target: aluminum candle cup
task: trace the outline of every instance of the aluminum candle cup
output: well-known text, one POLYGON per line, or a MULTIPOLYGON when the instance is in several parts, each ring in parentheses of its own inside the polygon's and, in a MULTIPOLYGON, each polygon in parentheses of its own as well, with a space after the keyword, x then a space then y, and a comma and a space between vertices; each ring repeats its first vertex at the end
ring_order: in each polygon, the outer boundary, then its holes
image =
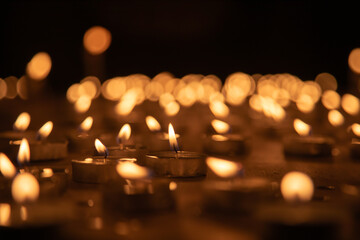
MULTIPOLYGON (((155 132, 157 133, 151 133, 149 136, 147 144, 148 149, 153 152, 162 151, 167 151, 169 148, 169 138, 167 133, 159 132, 155 132)), ((178 142, 180 138, 180 135, 178 134, 176 134, 176 138, 178 142)))
POLYGON ((212 212, 223 212, 223 211, 236 213, 247 214, 252 213, 261 202, 268 202, 272 200, 274 190, 271 184, 267 179, 261 178, 238 178, 236 179, 213 180, 204 183, 204 195, 205 205, 208 210, 212 212))
POLYGON ((110 180, 118 178, 118 174, 117 174, 115 169, 118 162, 125 161, 134 161, 137 159, 122 159, 118 157, 108 156, 107 158, 96 156, 97 157, 87 158, 83 160, 72 160, 72 179, 77 182, 86 183, 105 183, 110 180))
POLYGON ((332 149, 334 144, 334 140, 332 138, 320 136, 298 136, 294 135, 283 138, 283 142, 284 150, 285 154, 296 156, 303 156, 322 157, 320 156, 326 157, 330 157, 332 153, 332 149))
POLYGON ((216 135, 207 136, 205 139, 205 144, 204 148, 206 153, 216 155, 238 155, 243 154, 246 152, 247 144, 247 139, 242 136, 243 135, 237 134, 227 134, 223 135, 215 134, 216 135))
POLYGON ((111 157, 118 158, 133 158, 137 159, 137 162, 136 163, 140 165, 143 165, 145 160, 145 156, 147 152, 147 150, 144 146, 134 145, 126 145, 122 148, 119 146, 112 146, 107 148, 109 156, 111 157))
POLYGON ((155 175, 159 176, 172 177, 197 177, 206 176, 207 171, 207 167, 205 161, 205 155, 199 153, 184 151, 177 151, 179 152, 171 151, 165 151, 163 152, 159 152, 151 153, 146 155, 145 165, 150 168, 154 171, 155 175))
POLYGON ((68 134, 67 138, 69 142, 69 150, 70 152, 85 153, 92 147, 94 142, 95 136, 86 132, 73 131, 68 134))
POLYGON ((131 180, 126 180, 122 179, 121 181, 111 182, 111 184, 107 185, 104 191, 103 200, 105 211, 110 212, 109 216, 128 215, 140 215, 157 212, 171 211, 175 205, 173 196, 169 188, 169 184, 170 182, 164 179, 131 180))
MULTIPOLYGON (((66 157, 67 157, 67 150, 68 142, 67 140, 59 141, 51 141, 46 140, 42 141, 29 141, 30 153, 30 161, 36 161, 53 160, 62 159, 66 157)), ((16 157, 19 150, 19 145, 20 147, 21 140, 16 140, 18 141, 11 141, 12 155, 10 155, 14 158, 16 157)))

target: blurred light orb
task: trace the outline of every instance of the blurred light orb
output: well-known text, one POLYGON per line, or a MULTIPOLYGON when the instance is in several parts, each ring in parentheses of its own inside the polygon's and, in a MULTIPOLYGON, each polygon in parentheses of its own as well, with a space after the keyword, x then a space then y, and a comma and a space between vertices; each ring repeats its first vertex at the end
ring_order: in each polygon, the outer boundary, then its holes
POLYGON ((360 48, 354 48, 350 53, 348 59, 348 64, 351 70, 356 73, 359 74, 360 74, 360 48))
POLYGON ((34 80, 39 81, 40 81, 46 78, 50 72, 52 65, 52 63, 51 58, 49 54, 45 52, 40 52, 36 54, 35 54, 28 64, 27 65, 26 71, 29 77, 34 80))
POLYGON ((97 55, 101 54, 106 51, 109 47, 111 43, 112 37, 110 31, 103 27, 99 26, 94 26, 87 30, 84 35, 83 42, 85 49, 92 55, 97 55))
POLYGON ((32 202, 38 199, 40 191, 39 181, 31 174, 26 172, 25 173, 21 173, 16 176, 12 183, 11 191, 14 200, 19 203, 32 202))
POLYGON ((0 99, 4 98, 7 94, 7 86, 6 82, 2 79, 0 77, 0 99))
POLYGON ((324 72, 317 75, 315 79, 315 82, 318 83, 322 90, 323 91, 331 90, 336 91, 338 86, 336 78, 331 74, 329 73, 324 72))
POLYGON ((351 115, 355 115, 359 113, 360 103, 358 98, 353 95, 349 94, 344 94, 341 100, 341 105, 345 112, 351 115))
POLYGON ((336 92, 332 90, 326 90, 323 94, 321 99, 322 103, 326 109, 331 110, 339 108, 341 100, 341 99, 340 95, 336 92))
POLYGON ((281 192, 285 200, 289 202, 306 202, 311 200, 314 192, 314 186, 312 181, 310 177, 304 173, 300 172, 293 171, 288 173, 282 178, 280 189, 281 187, 281 192))
POLYGON ((337 110, 332 110, 330 111, 329 111, 328 115, 328 119, 331 125, 336 127, 341 126, 344 122, 345 120, 342 114, 337 110))

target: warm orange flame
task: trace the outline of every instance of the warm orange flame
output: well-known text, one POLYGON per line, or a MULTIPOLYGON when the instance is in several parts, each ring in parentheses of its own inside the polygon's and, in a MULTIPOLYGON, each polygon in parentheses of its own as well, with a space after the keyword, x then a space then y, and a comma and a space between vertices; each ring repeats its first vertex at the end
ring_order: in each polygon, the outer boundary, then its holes
POLYGON ((222 134, 227 133, 230 129, 230 125, 227 123, 223 121, 215 119, 216 120, 212 120, 211 123, 212 126, 217 133, 222 134))
POLYGON ((225 136, 217 134, 211 136, 212 140, 220 142, 223 141, 227 141, 229 138, 225 136))
POLYGON ((80 129, 80 131, 86 132, 90 130, 93 124, 93 118, 90 116, 88 117, 81 123, 79 127, 80 129))
POLYGON ((38 131, 38 137, 42 140, 46 139, 50 134, 53 128, 53 124, 52 121, 49 121, 45 123, 38 131))
POLYGON ((349 55, 348 60, 348 64, 351 70, 356 73, 359 74, 360 74, 360 48, 354 48, 349 55))
POLYGON ((13 128, 17 131, 25 131, 28 127, 30 123, 31 118, 29 114, 26 112, 24 112, 20 114, 14 123, 13 128))
POLYGON ((331 90, 328 90, 324 92, 321 99, 322 102, 325 107, 330 110, 335 109, 337 109, 340 105, 341 98, 339 94, 335 91, 331 90))
POLYGON ((220 101, 212 101, 209 105, 211 111, 216 117, 223 118, 228 116, 230 111, 226 104, 220 101))
POLYGON ((351 125, 351 129, 352 131, 356 136, 360 137, 360 124, 355 123, 351 125))
POLYGON ((359 99, 355 96, 351 94, 344 94, 341 100, 341 105, 345 112, 351 115, 355 115, 359 113, 360 107, 360 103, 359 99))
POLYGON ((283 178, 281 182, 281 192, 285 200, 291 202, 300 201, 304 202, 306 201, 310 201, 313 195, 314 189, 313 183, 310 177, 307 175, 301 172, 288 172, 283 178))
POLYGON ((4 153, 0 153, 0 172, 4 177, 9 179, 13 178, 16 174, 16 169, 12 163, 9 159, 4 153))
POLYGON ((26 138, 23 138, 21 141, 18 154, 18 162, 21 164, 25 163, 30 161, 30 149, 29 144, 26 138))
POLYGON ((306 124, 306 123, 299 119, 295 119, 293 123, 294 128, 297 133, 301 136, 306 136, 310 135, 311 128, 310 125, 306 124))
POLYGON ((168 103, 167 103, 165 107, 164 106, 165 114, 168 116, 175 116, 180 110, 180 106, 176 101, 172 101, 168 103))
POLYGON ((99 154, 107 156, 108 155, 108 151, 104 144, 98 139, 95 139, 95 147, 97 151, 99 154))
POLYGON ((177 188, 177 183, 172 181, 169 183, 169 190, 172 191, 176 190, 177 188))
POLYGON ((329 111, 328 115, 328 119, 331 125, 337 127, 337 126, 341 126, 344 122, 345 120, 343 116, 339 111, 335 110, 330 110, 332 111, 329 111))
POLYGON ((146 116, 146 123, 151 132, 157 132, 161 130, 161 127, 159 123, 154 117, 150 116, 146 116))
POLYGON ((48 75, 50 71, 52 66, 52 62, 50 57, 48 53, 44 52, 40 52, 36 54, 35 54, 31 60, 27 65, 26 71, 29 76, 31 79, 39 81, 45 79, 48 75))
POLYGON ((226 178, 233 177, 238 174, 241 169, 241 165, 237 163, 230 161, 218 158, 212 157, 208 157, 206 160, 206 162, 209 168, 217 175, 221 177, 226 178))
POLYGON ((87 30, 85 34, 84 33, 83 43, 85 48, 90 54, 94 55, 98 55, 106 51, 109 47, 111 43, 111 35, 110 31, 103 27, 99 26, 94 26, 87 30))
POLYGON ((118 143, 121 144, 119 143, 123 144, 127 141, 128 141, 131 135, 131 128, 129 124, 124 124, 120 130, 118 134, 117 139, 118 143))
POLYGON ((6 203, 0 203, 0 226, 8 226, 10 225, 11 213, 11 208, 10 204, 6 203))
POLYGON ((168 127, 169 141, 170 145, 170 149, 177 152, 178 150, 179 152, 179 147, 177 141, 175 132, 173 127, 171 123, 170 123, 168 127))
POLYGON ((50 168, 45 168, 42 170, 41 177, 44 178, 49 178, 53 176, 54 174, 52 169, 50 168))
POLYGON ((123 163, 118 163, 116 167, 117 173, 122 177, 126 179, 142 179, 149 178, 150 176, 150 171, 145 167, 143 167, 131 162, 121 162, 123 163))
POLYGON ((40 190, 39 184, 37 180, 32 174, 25 172, 26 173, 21 173, 16 176, 12 184, 12 195, 14 200, 19 203, 24 203, 30 201, 35 201, 38 199, 40 190))

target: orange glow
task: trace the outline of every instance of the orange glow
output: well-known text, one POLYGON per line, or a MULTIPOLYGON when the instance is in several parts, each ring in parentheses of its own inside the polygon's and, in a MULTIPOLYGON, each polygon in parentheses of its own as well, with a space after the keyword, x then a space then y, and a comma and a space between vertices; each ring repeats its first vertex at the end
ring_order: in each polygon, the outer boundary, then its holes
POLYGON ((229 138, 225 136, 216 134, 211 136, 212 140, 217 141, 227 141, 229 138))
POLYGON ((331 125, 336 127, 341 126, 344 122, 345 120, 343 116, 339 111, 335 110, 330 110, 332 111, 329 111, 328 115, 328 119, 331 125))
POLYGON ((146 123, 151 132, 157 132, 161 130, 161 127, 159 123, 154 117, 150 116, 146 116, 146 123))
POLYGON ((80 89, 80 84, 78 83, 74 83, 76 84, 72 84, 68 89, 66 95, 67 100, 71 103, 75 103, 79 98, 80 97, 79 92, 80 92, 79 87, 80 89))
POLYGON ((4 153, 0 153, 0 172, 4 177, 9 179, 13 178, 16 174, 16 169, 12 163, 9 159, 4 153))
POLYGON ((226 160, 218 158, 212 157, 208 157, 206 160, 207 165, 214 173, 220 177, 224 178, 228 178, 236 176, 241 169, 242 168, 241 164, 226 160))
POLYGON ((175 132, 173 127, 171 123, 170 123, 168 127, 168 131, 169 137, 170 149, 173 151, 177 151, 175 152, 179 151, 179 147, 177 141, 175 132))
POLYGON ((136 90, 132 89, 132 90, 127 91, 122 97, 120 101, 115 107, 115 112, 120 115, 125 116, 130 114, 137 103, 137 94, 136 90))
POLYGON ((303 173, 293 171, 295 172, 290 172, 286 174, 283 178, 281 182, 281 192, 285 200, 289 202, 296 202, 300 201, 303 202, 310 201, 313 195, 314 190, 314 186, 312 181, 310 177, 307 175, 303 173))
POLYGON ((25 172, 17 175, 13 181, 11 189, 13 198, 16 202, 21 203, 36 201, 37 200, 39 196, 40 188, 39 184, 37 180, 32 174, 25 172))
POLYGON ((10 225, 11 213, 11 208, 10 204, 6 203, 0 203, 0 226, 8 226, 10 225))
POLYGON ((90 116, 88 117, 81 123, 79 127, 80 129, 80 131, 86 132, 90 130, 93 124, 93 118, 90 116))
POLYGON ((98 153, 102 155, 106 156, 108 155, 108 151, 104 144, 98 139, 95 139, 95 147, 98 153))
POLYGON ((150 177, 150 171, 145 167, 140 166, 132 162, 123 162, 117 164, 116 169, 117 173, 123 178, 128 179, 145 179, 150 177))
POLYGON ((49 178, 53 176, 54 174, 52 169, 50 168, 45 168, 42 170, 41 177, 44 178, 49 178))
POLYGON ((25 206, 21 206, 20 209, 20 216, 21 220, 26 221, 28 218, 28 212, 26 207, 25 206))
POLYGON ((29 144, 26 138, 23 138, 21 141, 17 158, 19 163, 23 164, 23 163, 31 161, 30 160, 30 149, 29 144))
POLYGON ((214 115, 216 117, 220 118, 224 118, 228 116, 230 112, 229 107, 228 109, 227 105, 220 101, 214 101, 209 104, 209 106, 211 111, 214 115))
POLYGON ((103 27, 99 26, 94 26, 87 30, 85 34, 84 33, 83 43, 85 48, 89 53, 93 55, 97 55, 101 54, 106 51, 109 47, 111 43, 111 35, 110 31, 103 27))
POLYGON ((225 122, 220 120, 215 119, 211 121, 211 124, 214 129, 217 133, 222 134, 229 132, 230 128, 230 125, 229 124, 225 122))
POLYGON ((53 128, 53 124, 52 121, 49 121, 45 123, 38 131, 38 135, 41 140, 45 140, 50 134, 53 128))
POLYGON ((48 53, 44 52, 40 52, 36 54, 35 54, 31 60, 27 65, 26 71, 30 78, 34 80, 40 81, 46 78, 50 72, 52 66, 52 62, 50 57, 48 53))
POLYGON ((301 136, 306 136, 310 135, 311 128, 310 125, 306 124, 306 123, 299 119, 295 119, 293 123, 294 128, 297 133, 301 136))
POLYGON ((349 94, 344 94, 341 100, 341 105, 345 112, 351 115, 355 115, 359 113, 360 103, 359 104, 359 99, 353 95, 349 94))
POLYGON ((171 101, 173 102, 169 102, 165 107, 165 114, 168 116, 175 116, 180 110, 180 105, 175 101, 171 101))
POLYGON ((172 191, 176 190, 177 188, 177 183, 172 181, 169 183, 169 190, 172 191))
POLYGON ((106 99, 116 101, 116 100, 120 100, 123 95, 126 91, 126 81, 124 77, 115 77, 104 82, 101 90, 103 95, 106 99))
POLYGON ((159 98, 159 103, 161 107, 165 108, 168 103, 173 102, 175 101, 175 97, 170 93, 166 92, 167 93, 163 93, 159 98))
POLYGON ((356 123, 355 123, 351 125, 351 129, 354 134, 359 137, 360 137, 360 124, 356 123))
POLYGON ((129 124, 124 124, 120 130, 118 134, 117 139, 118 143, 124 144, 125 143, 128 141, 131 135, 131 128, 129 124))
POLYGON ((182 106, 189 107, 193 105, 196 101, 196 94, 194 90, 188 85, 179 90, 175 97, 176 97, 176 99, 182 106))
POLYGON ((13 126, 14 130, 19 131, 23 131, 27 130, 28 126, 29 126, 31 118, 29 114, 27 112, 23 112, 17 117, 16 121, 15 121, 13 126))
POLYGON ((328 73, 324 72, 326 73, 321 73, 316 76, 315 81, 315 82, 319 84, 322 90, 325 91, 329 90, 336 91, 338 84, 337 86, 337 81, 335 77, 329 73, 328 73))
POLYGON ((91 98, 89 96, 85 95, 81 95, 76 101, 74 107, 76 112, 80 113, 84 113, 88 111, 91 105, 91 98))
POLYGON ((2 79, 0 77, 0 99, 4 98, 5 96, 6 98, 7 92, 7 86, 6 82, 2 79))
POLYGON ((82 81, 81 85, 80 83, 80 88, 79 90, 81 91, 81 95, 85 95, 89 97, 90 99, 94 99, 97 95, 98 91, 97 85, 92 81, 88 80, 87 81, 85 77, 85 81, 82 81))
POLYGON ((153 101, 158 101, 161 94, 163 94, 164 91, 163 86, 160 82, 154 81, 152 81, 146 85, 145 90, 145 96, 148 100, 153 101))
POLYGON ((7 86, 6 89, 6 98, 13 99, 17 96, 17 86, 18 78, 13 76, 8 76, 10 77, 7 77, 3 80, 5 81, 7 86))
POLYGON ((351 70, 356 73, 359 74, 360 74, 360 48, 354 48, 350 53, 348 59, 348 64, 351 70))
POLYGON ((249 104, 252 109, 258 112, 262 112, 263 108, 262 105, 262 101, 261 99, 262 97, 256 94, 255 94, 251 96, 249 100, 249 104))
POLYGON ((315 105, 314 101, 313 101, 312 97, 306 94, 301 94, 296 101, 296 105, 299 110, 300 111, 304 113, 308 113, 312 111, 314 109, 315 105))
POLYGON ((313 81, 305 81, 300 89, 299 95, 301 96, 303 95, 307 95, 311 97, 313 103, 316 103, 319 99, 321 95, 322 90, 318 83, 313 81))
POLYGON ((328 110, 337 109, 340 105, 341 99, 340 95, 336 92, 332 90, 328 90, 324 92, 322 96, 322 103, 326 109, 327 108, 328 110))

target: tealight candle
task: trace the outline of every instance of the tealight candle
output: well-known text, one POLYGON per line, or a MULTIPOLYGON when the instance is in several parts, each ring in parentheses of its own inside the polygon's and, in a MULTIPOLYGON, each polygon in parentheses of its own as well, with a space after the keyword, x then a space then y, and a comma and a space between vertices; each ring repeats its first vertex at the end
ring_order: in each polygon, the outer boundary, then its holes
POLYGON ((97 151, 101 156, 97 156, 86 158, 83 160, 72 160, 72 179, 77 182, 88 183, 105 183, 114 177, 115 169, 117 162, 126 161, 136 161, 136 158, 121 158, 117 156, 108 156, 108 151, 106 147, 100 142, 97 138, 95 141, 95 147, 97 151))
POLYGON ((150 169, 138 165, 130 162, 117 163, 116 170, 121 179, 110 183, 105 189, 104 194, 104 207, 106 211, 111 212, 112 215, 121 214, 145 214, 151 212, 161 212, 171 210, 174 206, 174 200, 169 187, 170 182, 163 179, 152 179, 152 173, 150 169))
POLYGON ((205 206, 211 211, 226 211, 247 214, 252 212, 260 202, 272 200, 273 190, 271 183, 267 179, 261 178, 237 178, 243 175, 243 168, 241 164, 236 162, 212 157, 208 157, 206 160, 208 167, 221 179, 211 180, 204 182, 204 190, 205 206))
MULTIPOLYGON (((60 141, 51 141, 46 139, 51 133, 53 126, 53 122, 49 121, 43 125, 39 130, 36 137, 36 140, 29 140, 29 145, 31 153, 31 161, 55 160, 65 158, 67 155, 67 147, 68 143, 66 140, 60 141)), ((19 146, 21 142, 19 140, 15 141, 12 141, 11 144, 13 148, 13 152, 17 152, 19 146)))
MULTIPOLYGON (((145 120, 146 120, 146 124, 149 129, 151 133, 148 137, 146 142, 147 146, 148 149, 153 152, 158 151, 164 151, 169 149, 169 134, 161 130, 161 127, 159 123, 155 118, 151 116, 147 116, 145 120)), ((176 137, 177 141, 179 141, 180 135, 176 133, 176 137)))
POLYGON ((108 155, 113 157, 124 158, 136 158, 138 164, 143 164, 147 150, 145 147, 138 145, 128 145, 127 143, 130 138, 131 134, 131 128, 129 124, 124 124, 120 130, 117 136, 116 140, 118 145, 116 146, 111 146, 107 147, 108 155))
POLYGON ((32 131, 27 131, 27 129, 30 123, 31 119, 30 115, 26 112, 22 112, 17 118, 13 125, 13 131, 9 131, 1 132, 0 135, 0 150, 9 153, 11 149, 11 148, 9 144, 10 142, 16 140, 20 140, 25 137, 26 138, 31 139, 35 138, 36 134, 36 132, 32 131))
POLYGON ((259 208, 256 216, 265 226, 262 238, 267 239, 277 239, 281 238, 292 239, 303 239, 309 236, 321 239, 343 239, 339 236, 341 225, 347 221, 347 214, 339 205, 333 206, 329 203, 309 203, 312 198, 314 190, 314 186, 310 177, 303 173, 299 172, 290 172, 285 175, 281 182, 281 192, 284 198, 287 203, 262 204, 259 208))
POLYGON ((205 152, 209 154, 216 155, 237 155, 242 154, 246 152, 247 144, 247 139, 243 136, 239 134, 229 134, 230 129, 230 125, 223 121, 214 119, 211 123, 212 126, 217 133, 209 136, 206 136, 205 141, 205 152))
POLYGON ((285 154, 297 156, 311 156, 315 157, 320 156, 331 156, 332 152, 332 149, 334 142, 332 138, 322 136, 310 135, 311 130, 310 126, 299 119, 294 119, 294 127, 296 131, 300 136, 296 136, 294 135, 288 136, 283 139, 284 149, 285 154))
POLYGON ((93 124, 93 117, 89 116, 79 125, 78 129, 69 133, 68 134, 69 146, 69 150, 75 152, 80 153, 78 152, 84 153, 91 147, 95 138, 92 134, 89 133, 93 124))
POLYGON ((172 125, 169 123, 169 138, 170 148, 174 151, 166 151, 160 152, 150 153, 146 155, 146 160, 145 165, 154 170, 154 171, 157 176, 176 177, 198 177, 205 176, 206 172, 205 155, 199 153, 193 152, 183 151, 179 151, 179 147, 176 139, 174 130, 172 125))

